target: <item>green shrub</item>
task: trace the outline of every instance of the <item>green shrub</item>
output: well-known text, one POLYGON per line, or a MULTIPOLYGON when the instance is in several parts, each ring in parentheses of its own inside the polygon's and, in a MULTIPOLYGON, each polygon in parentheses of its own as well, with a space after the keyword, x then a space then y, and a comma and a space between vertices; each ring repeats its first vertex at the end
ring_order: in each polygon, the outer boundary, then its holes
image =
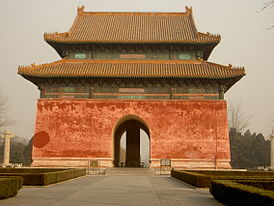
POLYGON ((274 191, 264 190, 254 187, 245 185, 230 181, 231 180, 211 180, 210 185, 210 193, 219 201, 229 206, 240 206, 245 205, 252 206, 259 205, 270 206, 274 205, 274 191))
POLYGON ((0 180, 0 199, 4 199, 15 196, 20 188, 22 187, 23 178, 21 177, 1 177, 0 180))

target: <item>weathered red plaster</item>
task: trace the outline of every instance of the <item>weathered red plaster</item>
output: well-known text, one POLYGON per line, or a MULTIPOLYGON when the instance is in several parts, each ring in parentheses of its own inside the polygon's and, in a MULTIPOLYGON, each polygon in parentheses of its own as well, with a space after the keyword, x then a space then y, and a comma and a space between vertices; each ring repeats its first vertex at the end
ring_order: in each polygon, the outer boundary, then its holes
MULTIPOLYGON (((174 100, 101 100, 87 99, 83 100, 75 99, 68 100, 64 99, 40 99, 38 102, 38 108, 36 120, 36 133, 46 132, 49 136, 49 141, 42 147, 36 147, 39 143, 37 138, 33 147, 33 161, 37 160, 55 158, 67 159, 84 158, 106 158, 113 159, 113 139, 114 129, 121 118, 127 115, 133 115, 137 116, 144 121, 148 128, 150 133, 151 149, 151 160, 167 158, 177 161, 183 161, 179 164, 183 167, 184 161, 210 161, 214 163, 217 161, 224 161, 227 165, 230 160, 230 153, 228 133, 227 114, 226 102, 222 100, 195 101, 195 100, 178 101, 174 100)), ((40 141, 45 142, 40 138, 40 141)))

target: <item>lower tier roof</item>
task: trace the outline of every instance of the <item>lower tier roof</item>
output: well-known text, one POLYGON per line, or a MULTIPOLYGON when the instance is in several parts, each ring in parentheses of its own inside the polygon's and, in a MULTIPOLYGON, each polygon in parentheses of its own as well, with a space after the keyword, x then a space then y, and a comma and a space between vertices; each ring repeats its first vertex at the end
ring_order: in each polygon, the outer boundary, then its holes
POLYGON ((177 78, 222 79, 228 79, 237 77, 241 77, 245 75, 245 69, 232 67, 231 65, 225 66, 201 60, 86 60, 65 59, 48 64, 38 65, 33 64, 30 66, 19 66, 17 73, 25 77, 34 77, 53 78, 60 77, 64 78, 81 77, 97 77, 110 78, 114 77, 135 78, 177 78))

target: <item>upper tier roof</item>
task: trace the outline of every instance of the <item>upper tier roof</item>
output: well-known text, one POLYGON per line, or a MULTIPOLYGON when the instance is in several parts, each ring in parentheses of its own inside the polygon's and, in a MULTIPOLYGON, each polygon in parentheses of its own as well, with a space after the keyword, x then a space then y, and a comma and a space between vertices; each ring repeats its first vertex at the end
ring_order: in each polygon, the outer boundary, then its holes
POLYGON ((78 10, 77 15, 71 28, 68 32, 62 33, 44 33, 44 39, 49 42, 70 43, 215 43, 219 43, 221 38, 219 35, 212 35, 208 33, 204 34, 197 31, 193 17, 191 8, 186 7, 186 12, 182 13, 148 13, 144 12, 140 13, 132 12, 84 12, 84 7, 80 7, 78 10))
POLYGON ((201 60, 135 60, 78 60, 65 59, 48 64, 27 66, 19 66, 18 73, 26 77, 45 77, 49 78, 60 77, 116 77, 139 78, 192 78, 215 79, 227 79, 244 76, 245 72, 244 68, 234 68, 230 66, 225 66, 201 60))

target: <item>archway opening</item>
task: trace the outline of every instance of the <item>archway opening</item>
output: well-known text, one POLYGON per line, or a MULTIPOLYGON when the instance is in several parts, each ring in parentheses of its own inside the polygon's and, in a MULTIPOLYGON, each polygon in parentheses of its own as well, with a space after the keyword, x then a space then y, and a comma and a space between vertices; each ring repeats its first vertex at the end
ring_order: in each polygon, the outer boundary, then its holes
POLYGON ((128 119, 130 120, 123 121, 116 129, 114 133, 114 163, 113 161, 115 167, 149 167, 150 147, 150 142, 149 131, 146 125, 142 122, 138 120, 134 119, 128 119))

